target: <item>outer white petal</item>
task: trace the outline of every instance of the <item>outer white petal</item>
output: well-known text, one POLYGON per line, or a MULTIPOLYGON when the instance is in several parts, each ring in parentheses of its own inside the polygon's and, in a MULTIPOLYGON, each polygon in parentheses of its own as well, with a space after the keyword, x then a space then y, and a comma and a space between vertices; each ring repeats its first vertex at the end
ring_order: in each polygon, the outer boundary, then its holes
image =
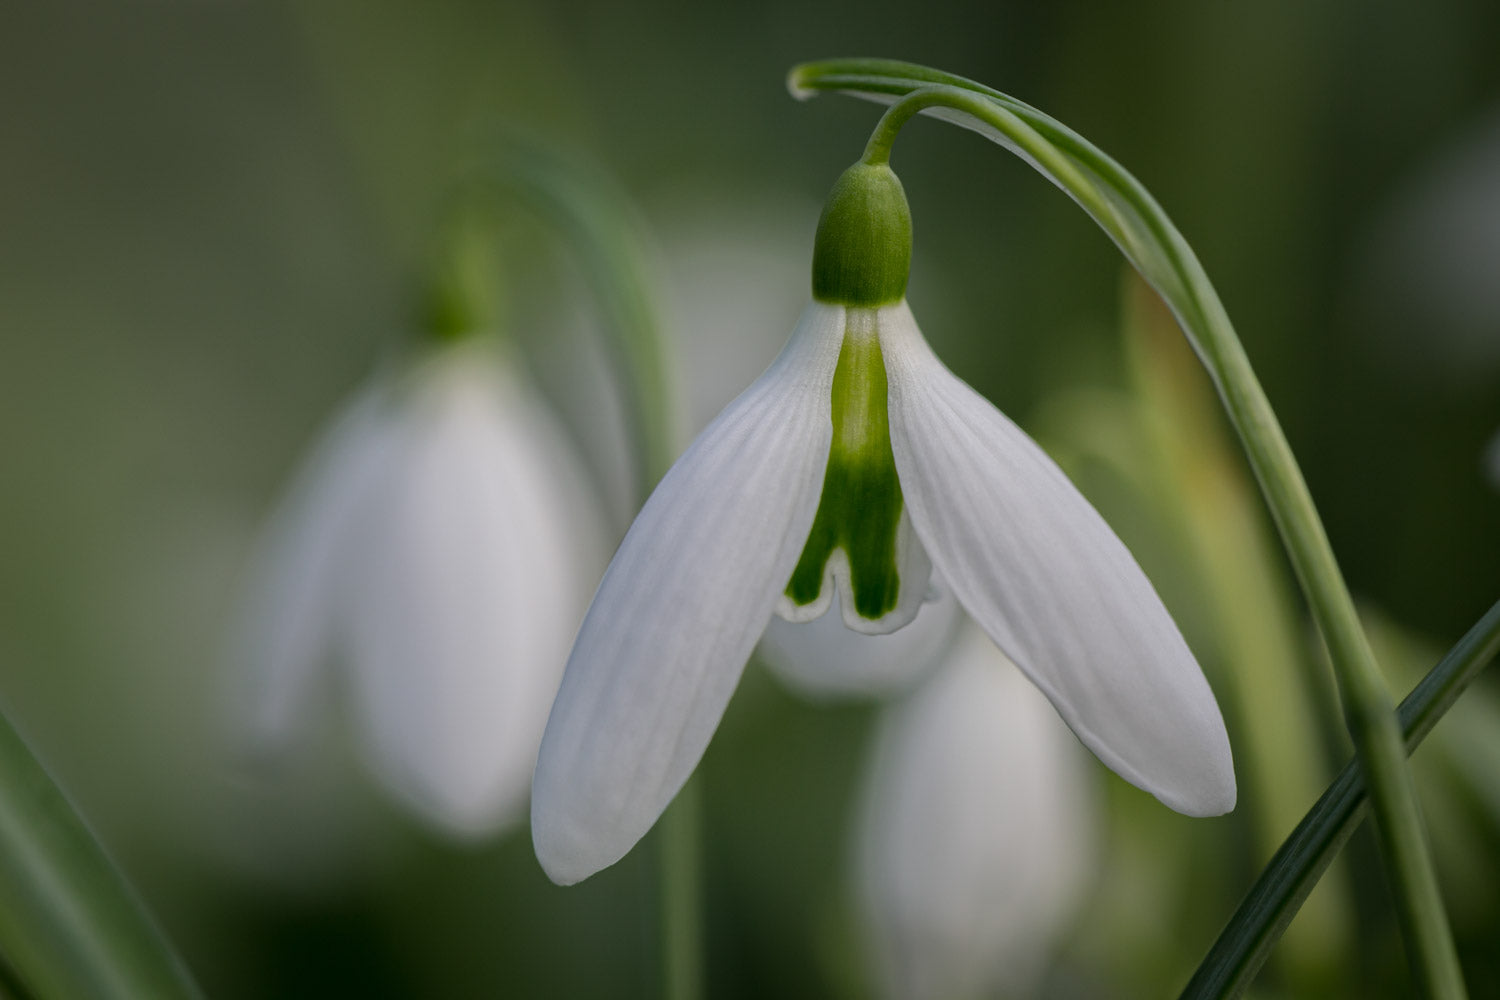
POLYGON ((351 577, 347 619, 350 667, 369 761, 391 790, 452 833, 481 835, 521 815, 542 730, 594 577, 603 561, 600 522, 567 441, 524 386, 476 345, 429 360, 399 403, 399 444, 391 455, 361 531, 363 548, 351 577))
POLYGON ((952 586, 961 604, 1039 687, 1078 736, 1108 766, 1173 809, 1189 815, 1218 815, 1234 807, 1235 787, 1228 737, 1211 690, 1172 620, 1128 550, 1043 451, 987 401, 955 377, 932 355, 904 302, 881 311, 881 334, 888 379, 893 453, 914 524, 936 568, 952 586))
POLYGON ((1049 947, 1071 918, 1092 878, 1096 853, 1094 813, 1087 759, 1047 703, 977 628, 967 622, 945 663, 906 701, 889 709, 879 729, 856 828, 857 888, 882 995, 903 1000, 930 1000, 1028 995, 1047 964, 1049 947))
POLYGON ((361 518, 375 479, 391 448, 391 434, 384 413, 384 393, 379 388, 364 391, 339 417, 303 464, 293 485, 270 520, 251 567, 242 616, 233 639, 233 710, 237 729, 243 731, 253 753, 278 749, 291 739, 304 718, 321 667, 332 650, 336 603, 344 586, 353 525, 361 518))
POLYGON ((545 734, 534 780, 532 831, 538 859, 553 881, 569 885, 618 860, 650 827, 695 767, 800 555, 816 509, 831 438, 831 383, 843 332, 844 309, 815 303, 807 309, 786 348, 769 369, 706 429, 664 478, 634 523, 604 577, 578 637, 545 734))
POLYGON ((913 622, 898 631, 879 635, 861 634, 846 627, 842 614, 833 610, 806 624, 795 624, 779 616, 773 617, 758 647, 763 661, 782 681, 801 694, 811 698, 886 697, 904 693, 928 674, 948 648, 961 610, 950 589, 934 578, 928 588, 928 599, 921 606, 913 622))

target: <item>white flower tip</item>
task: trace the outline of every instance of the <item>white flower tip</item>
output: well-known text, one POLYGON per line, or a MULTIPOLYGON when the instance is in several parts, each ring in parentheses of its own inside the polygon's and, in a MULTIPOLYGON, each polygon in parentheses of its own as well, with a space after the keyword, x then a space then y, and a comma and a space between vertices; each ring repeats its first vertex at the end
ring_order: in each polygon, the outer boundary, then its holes
POLYGON ((534 841, 536 855, 544 872, 553 883, 562 887, 572 886, 584 880, 595 872, 572 863, 572 859, 553 857, 534 841))
POLYGON ((1236 789, 1232 778, 1226 786, 1197 790, 1193 794, 1184 795, 1162 792, 1154 793, 1156 798, 1168 807, 1181 814, 1193 818, 1209 818, 1225 815, 1235 808, 1237 797, 1236 789))
POLYGON ((1216 817, 1231 812, 1237 803, 1237 787, 1228 740, 1220 720, 1216 719, 1217 727, 1216 739, 1175 775, 1170 786, 1146 784, 1142 786, 1166 806, 1183 815, 1196 818, 1216 817))
POLYGON ((1231 784, 1228 788, 1219 790, 1212 796, 1191 804, 1192 807, 1179 810, 1185 815, 1195 818, 1208 818, 1226 815, 1234 810, 1237 800, 1237 789, 1231 784))
MULTIPOLYGON (((562 760, 555 748, 557 741, 550 730, 544 740, 532 781, 530 823, 534 854, 545 874, 555 885, 566 886, 577 884, 622 859, 649 830, 660 813, 660 807, 653 809, 645 803, 654 797, 634 789, 633 794, 593 782, 580 775, 576 760, 562 760)), ((631 756, 617 747, 609 757, 614 762, 631 756)))
POLYGON ((554 810, 548 809, 543 795, 533 795, 531 826, 534 852, 543 871, 552 882, 560 886, 575 885, 623 857, 623 851, 610 856, 600 848, 599 838, 588 837, 574 825, 569 824, 554 815, 554 810))

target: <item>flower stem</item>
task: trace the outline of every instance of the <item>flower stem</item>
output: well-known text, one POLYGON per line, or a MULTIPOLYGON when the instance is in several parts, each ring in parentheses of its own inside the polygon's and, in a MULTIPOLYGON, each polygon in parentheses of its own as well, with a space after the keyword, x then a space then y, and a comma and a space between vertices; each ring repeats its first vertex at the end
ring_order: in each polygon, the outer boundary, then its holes
POLYGON ((663 933, 663 996, 669 1000, 700 1000, 703 994, 701 895, 700 809, 698 783, 690 779, 662 817, 659 844, 661 872, 661 921, 663 933))
POLYGON ((1195 255, 1155 201, 1129 173, 1071 130, 1019 101, 970 81, 922 67, 873 59, 799 66, 790 77, 794 92, 807 93, 829 88, 898 99, 875 128, 865 154, 866 163, 884 163, 900 127, 924 109, 980 132, 1023 157, 1067 192, 1099 223, 1170 306, 1212 378, 1264 494, 1310 608, 1329 651, 1350 736, 1370 791, 1370 800, 1414 978, 1430 998, 1461 998, 1466 995, 1455 949, 1441 901, 1394 708, 1298 466, 1223 307, 1195 255))

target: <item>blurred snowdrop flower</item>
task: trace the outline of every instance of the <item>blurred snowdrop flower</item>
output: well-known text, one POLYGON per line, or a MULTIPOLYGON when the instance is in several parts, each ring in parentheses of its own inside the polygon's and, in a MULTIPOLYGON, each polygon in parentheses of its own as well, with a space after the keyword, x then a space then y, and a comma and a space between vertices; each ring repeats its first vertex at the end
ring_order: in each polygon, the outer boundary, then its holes
POLYGON ((854 880, 869 964, 880 995, 897 1000, 942 1000, 1031 994, 1048 967, 1052 945, 1072 919, 1096 870, 1098 846, 1095 801, 1084 752, 1042 695, 962 612, 950 591, 934 578, 933 593, 910 626, 889 635, 866 635, 846 629, 833 611, 813 623, 795 624, 774 617, 759 646, 760 656, 781 679, 800 693, 818 699, 897 696, 883 711, 872 745, 854 830, 854 880))
POLYGON ((485 834, 521 816, 544 722, 595 574, 603 561, 603 530, 583 472, 564 434, 522 377, 482 336, 430 349, 418 362, 380 378, 349 405, 313 452, 269 527, 258 554, 236 651, 242 680, 239 710, 247 717, 253 749, 282 749, 305 724, 325 666, 340 664, 365 760, 390 792, 438 827, 461 837, 485 834))
POLYGON ((1428 372, 1449 381, 1471 382, 1491 377, 1500 366, 1500 282, 1496 281, 1496 261, 1500 259, 1500 106, 1494 108, 1411 175, 1372 224, 1358 260, 1351 291, 1359 328, 1391 352, 1406 377, 1428 372))
POLYGON ((1082 751, 1045 699, 972 623, 966 622, 940 668, 907 699, 887 709, 876 735, 856 826, 856 885, 871 958, 881 995, 902 1000, 941 1000, 1030 994, 1047 968, 1052 944, 1072 919, 1094 874, 1097 852, 1091 779, 1082 751))
POLYGON ((1214 816, 1232 808, 1236 792, 1227 737, 1213 694, 1175 625, 1129 552, 1044 452, 980 395, 952 375, 928 348, 904 299, 910 253, 910 219, 901 185, 888 167, 858 164, 840 177, 820 220, 813 261, 813 298, 780 356, 694 442, 658 485, 615 555, 581 629, 545 732, 534 781, 531 829, 539 861, 553 881, 571 884, 618 860, 648 830, 696 766, 772 613, 797 623, 818 619, 836 602, 844 626, 867 635, 895 632, 917 617, 935 566, 964 608, 1047 696, 1082 741, 1119 774, 1183 813, 1214 816))

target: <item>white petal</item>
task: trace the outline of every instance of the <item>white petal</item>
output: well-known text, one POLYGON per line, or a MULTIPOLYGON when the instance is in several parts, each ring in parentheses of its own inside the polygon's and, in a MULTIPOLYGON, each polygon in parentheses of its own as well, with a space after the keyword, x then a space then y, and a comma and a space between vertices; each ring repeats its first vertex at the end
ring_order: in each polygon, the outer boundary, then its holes
POLYGON ((770 669, 791 688, 809 698, 886 697, 904 693, 929 673, 950 644, 960 608, 950 589, 934 578, 928 588, 927 598, 910 624, 898 631, 879 635, 862 634, 847 628, 841 613, 828 613, 806 624, 795 624, 778 616, 772 618, 759 646, 759 654, 770 669))
POLYGON ((1096 859, 1095 818, 1086 757, 1047 703, 976 627, 966 622, 945 663, 908 700, 888 710, 878 731, 856 828, 857 887, 883 995, 910 1000, 1029 995, 1046 966, 1049 948, 1074 914, 1092 877, 1096 859))
POLYGON ((1045 453, 987 401, 955 377, 932 355, 904 302, 882 311, 881 334, 889 382, 892 447, 913 522, 934 564, 970 614, 1043 691, 1081 740, 1109 767, 1177 811, 1192 815, 1218 815, 1234 807, 1235 787, 1228 738, 1214 697, 1183 638, 1130 553, 1045 453))
POLYGON ((532 831, 538 858, 552 880, 569 885, 618 860, 647 831, 696 766, 803 548, 816 509, 831 438, 831 385, 843 331, 844 309, 814 303, 805 313, 785 350, 767 371, 711 424, 664 478, 634 523, 606 573, 577 640, 545 734, 534 780, 532 831))
POLYGON ((600 516, 592 505, 569 444, 525 386, 475 348, 430 361, 400 405, 398 450, 391 456, 360 534, 363 550, 349 582, 349 658, 368 759, 390 789, 451 833, 478 836, 521 815, 543 729, 593 578, 602 562, 600 516))
POLYGON ((392 446, 381 389, 370 389, 359 396, 336 420, 299 470, 294 483, 268 524, 251 568, 242 617, 232 644, 235 728, 243 731, 253 752, 276 751, 291 739, 304 720, 320 670, 332 650, 334 612, 343 586, 342 561, 350 553, 349 532, 371 495, 371 485, 392 446))

